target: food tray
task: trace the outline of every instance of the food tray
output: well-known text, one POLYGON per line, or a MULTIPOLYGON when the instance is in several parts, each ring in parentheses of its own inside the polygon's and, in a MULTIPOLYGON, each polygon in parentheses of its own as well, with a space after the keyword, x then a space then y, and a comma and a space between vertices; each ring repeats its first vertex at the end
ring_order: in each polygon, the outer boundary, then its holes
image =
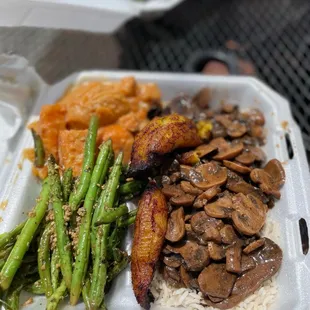
MULTIPOLYGON (((286 183, 281 191, 282 197, 268 215, 273 220, 279 224, 280 234, 280 244, 284 254, 282 266, 276 280, 278 288, 278 297, 273 309, 290 310, 305 310, 310 308, 310 256, 303 254, 299 224, 299 220, 303 217, 310 224, 310 208, 309 171, 300 132, 291 115, 288 102, 274 91, 259 81, 253 78, 237 77, 216 77, 186 74, 170 74, 139 72, 87 71, 78 74, 74 74, 56 84, 51 86, 41 83, 39 94, 31 117, 38 115, 42 104, 52 104, 61 96, 68 86, 78 81, 104 79, 116 80, 127 75, 134 75, 139 82, 154 82, 158 84, 166 101, 181 92, 192 95, 204 86, 212 90, 212 99, 211 106, 223 101, 237 104, 243 109, 249 107, 256 107, 262 110, 266 119, 267 143, 264 148, 268 158, 277 158, 282 162, 286 172, 286 183), (286 147, 288 138, 291 143, 291 149, 286 147)), ((3 219, 0 225, 0 232, 11 229, 24 218, 26 213, 35 203, 35 199, 41 187, 31 172, 31 162, 22 160, 22 150, 33 145, 31 134, 28 130, 22 130, 16 138, 5 148, 11 161, 1 163, 4 168, 0 171, 0 202, 6 201, 7 205, 4 210, 0 209, 0 215, 3 219)), ((110 292, 107 297, 107 305, 109 310, 130 310, 139 309, 132 292, 129 268, 114 281, 110 292)), ((29 305, 26 309, 44 309, 45 297, 36 297, 33 304, 29 305)), ((127 235, 125 247, 130 250, 130 241, 131 231, 127 235)), ((79 304, 75 309, 84 309, 83 304, 79 304)), ((62 309, 73 309, 67 305, 62 309)))

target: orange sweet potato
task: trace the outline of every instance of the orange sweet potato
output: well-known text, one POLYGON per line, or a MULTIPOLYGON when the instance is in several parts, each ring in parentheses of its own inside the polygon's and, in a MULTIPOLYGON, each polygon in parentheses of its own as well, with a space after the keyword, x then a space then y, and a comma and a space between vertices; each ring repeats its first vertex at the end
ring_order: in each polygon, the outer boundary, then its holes
POLYGON ((122 150, 124 153, 124 162, 126 163, 129 161, 131 153, 131 149, 133 144, 134 138, 132 134, 127 130, 121 126, 117 124, 113 124, 113 125, 106 126, 99 129, 98 134, 98 139, 99 143, 103 143, 102 142, 107 140, 107 139, 111 138, 113 145, 113 149, 116 154, 120 151, 122 150))
POLYGON ((62 169, 72 168, 74 176, 79 176, 81 172, 83 162, 84 152, 84 146, 87 134, 87 130, 63 130, 59 132, 59 163, 62 169))
POLYGON ((136 91, 137 85, 135 78, 131 76, 129 76, 121 79, 119 85, 120 83, 120 92, 124 94, 124 95, 128 97, 132 97, 136 95, 136 91))
POLYGON ((159 102, 161 97, 161 93, 157 85, 153 83, 147 83, 145 84, 138 84, 137 89, 137 96, 143 101, 148 103, 159 102))
POLYGON ((120 117, 117 122, 120 125, 124 128, 133 133, 135 133, 141 130, 148 122, 147 113, 148 109, 141 109, 136 112, 130 112, 120 117))
POLYGON ((65 109, 61 106, 57 104, 51 105, 45 105, 41 108, 39 124, 38 129, 38 134, 40 135, 44 145, 46 158, 51 154, 58 160, 58 140, 59 130, 65 129, 65 109))
POLYGON ((121 116, 127 113, 130 109, 129 104, 124 95, 119 92, 117 94, 113 88, 107 91, 107 87, 103 83, 95 82, 84 84, 75 88, 64 98, 60 102, 61 105, 65 106, 67 111, 66 118, 67 127, 71 129, 87 129, 89 124, 90 119, 93 114, 98 114, 100 126, 107 125, 113 123, 121 116))

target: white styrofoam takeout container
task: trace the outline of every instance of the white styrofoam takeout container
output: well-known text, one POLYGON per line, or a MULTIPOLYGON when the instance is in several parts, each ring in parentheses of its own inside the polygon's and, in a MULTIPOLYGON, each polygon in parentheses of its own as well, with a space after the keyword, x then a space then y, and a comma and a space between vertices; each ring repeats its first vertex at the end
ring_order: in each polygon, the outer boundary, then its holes
POLYGON ((156 17, 171 9, 183 0, 151 0, 144 2, 132 0, 0 0, 0 26, 16 27, 16 26, 39 27, 61 29, 70 29, 97 32, 110 33, 114 32, 123 24, 132 18, 146 15, 156 17))
MULTIPOLYGON (((47 85, 41 81, 39 85, 39 90, 32 116, 38 114, 43 104, 52 104, 60 97, 69 85, 78 81, 105 79, 116 80, 127 75, 134 75, 139 82, 154 82, 158 84, 166 101, 181 92, 192 95, 205 86, 212 90, 212 105, 219 104, 222 100, 238 104, 241 108, 256 107, 263 111, 266 119, 267 143, 264 148, 269 159, 277 158, 283 163, 286 173, 286 183, 281 191, 282 197, 268 215, 274 220, 279 223, 281 235, 281 245, 284 254, 283 263, 277 278, 279 293, 277 301, 273 308, 279 310, 305 310, 310 308, 310 256, 302 253, 301 239, 299 229, 299 219, 303 218, 310 224, 310 208, 309 171, 301 137, 300 131, 292 118, 288 102, 283 98, 257 79, 245 77, 215 77, 198 75, 161 73, 114 71, 88 71, 74 74, 54 85, 47 85), (290 136, 295 157, 289 160, 285 139, 285 133, 290 136)), ((0 224, 0 233, 7 230, 11 229, 23 219, 35 203, 35 199, 40 189, 40 185, 31 172, 31 163, 25 160, 18 169, 18 165, 22 160, 22 150, 33 145, 30 130, 22 129, 15 138, 7 141, 7 145, 0 145, 6 152, 7 158, 0 163, 3 168, 0 173, 0 202, 7 201, 7 206, 4 211, 0 209, 0 216, 4 219, 0 224)), ((130 310, 139 309, 132 292, 129 268, 115 280, 111 290, 107 297, 107 305, 109 310, 130 310)), ((26 309, 44 309, 45 297, 36 297, 33 304, 29 305, 26 309)), ((130 251, 130 237, 132 232, 129 232, 126 241, 126 248, 130 251)), ((64 302, 63 309, 73 309, 64 302)), ((75 309, 84 309, 83 304, 79 304, 75 309)), ((32 72, 32 77, 39 78, 32 72)))

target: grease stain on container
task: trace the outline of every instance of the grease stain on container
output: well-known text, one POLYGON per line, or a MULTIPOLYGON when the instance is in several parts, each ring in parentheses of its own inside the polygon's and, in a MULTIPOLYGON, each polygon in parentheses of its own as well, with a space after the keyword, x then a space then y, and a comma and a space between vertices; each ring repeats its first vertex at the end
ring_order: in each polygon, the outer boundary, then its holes
POLYGON ((0 209, 5 210, 8 204, 8 200, 6 200, 8 199, 4 200, 1 202, 0 203, 0 209))
POLYGON ((283 121, 281 122, 281 126, 286 132, 288 129, 288 125, 289 125, 288 121, 283 121))

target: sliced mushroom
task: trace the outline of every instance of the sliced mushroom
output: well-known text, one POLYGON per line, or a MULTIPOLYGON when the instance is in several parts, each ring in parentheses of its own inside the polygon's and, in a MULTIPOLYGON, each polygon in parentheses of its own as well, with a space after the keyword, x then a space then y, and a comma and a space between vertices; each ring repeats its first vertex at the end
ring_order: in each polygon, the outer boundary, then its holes
POLYGON ((171 174, 170 179, 172 183, 176 183, 181 177, 181 173, 179 172, 175 172, 171 174))
POLYGON ((248 149, 246 149, 239 155, 234 159, 244 165, 249 165, 253 164, 256 158, 254 154, 248 149))
POLYGON ((227 129, 231 126, 232 122, 232 118, 231 115, 220 114, 215 116, 215 120, 227 129))
POLYGON ((219 218, 230 218, 233 211, 232 201, 230 197, 226 196, 227 197, 223 196, 225 197, 220 198, 214 202, 208 204, 204 206, 204 209, 207 214, 208 215, 212 217, 219 218))
POLYGON ((256 188, 250 184, 246 182, 238 175, 230 170, 228 170, 227 172, 228 180, 227 178, 226 188, 233 192, 238 193, 242 193, 245 195, 251 194, 261 200, 263 203, 267 203, 268 199, 259 188, 256 188))
POLYGON ((165 245, 162 250, 162 252, 164 255, 168 255, 172 253, 170 249, 169 250, 170 245, 165 245))
MULTIPOLYGON (((273 276, 279 269, 281 265, 282 259, 282 252, 278 245, 273 242, 270 239, 266 238, 264 246, 256 251, 251 256, 254 261, 255 261, 256 265, 255 267, 245 272, 238 278, 234 284, 231 294, 228 298, 218 303, 214 303, 210 301, 206 300, 206 303, 210 306, 216 307, 220 309, 228 309, 232 308, 238 304, 248 296, 255 292, 263 283, 265 281, 273 276)), ((199 277, 198 280, 199 283, 199 277)))
POLYGON ((256 234, 260 231, 263 226, 265 222, 267 209, 268 207, 262 203, 259 199, 250 194, 245 196, 242 192, 233 197, 233 203, 235 211, 232 214, 232 219, 235 226, 237 230, 243 234, 251 236, 256 234))
POLYGON ((177 268, 181 266, 182 262, 182 257, 180 255, 176 254, 168 256, 165 256, 163 260, 164 264, 168 266, 168 267, 177 268))
POLYGON ((162 185, 170 185, 171 184, 171 180, 169 176, 165 175, 163 175, 161 181, 162 185))
POLYGON ((171 285, 177 288, 183 287, 182 286, 183 282, 182 281, 179 273, 177 269, 168 266, 164 266, 164 270, 163 275, 165 280, 171 285))
POLYGON ((180 167, 181 177, 182 178, 188 181, 189 181, 193 184, 197 183, 198 182, 202 182, 203 180, 203 179, 202 175, 193 168, 193 167, 185 165, 181 165, 180 167))
POLYGON ((199 274, 198 278, 198 282, 200 290, 205 297, 209 295, 214 297, 223 298, 227 298, 230 294, 232 290, 234 284, 236 280, 236 275, 233 274, 226 271, 226 264, 212 264, 207 267, 199 274))
POLYGON ((219 152, 218 154, 213 157, 213 159, 218 160, 225 160, 234 158, 239 155, 242 151, 244 146, 243 147, 243 143, 239 142, 241 143, 236 144, 232 144, 227 148, 220 151, 219 152))
POLYGON ((212 200, 215 196, 221 192, 221 191, 220 187, 216 186, 212 187, 206 190, 202 195, 204 195, 207 200, 212 200))
POLYGON ((199 195, 203 193, 203 191, 191 185, 191 183, 187 181, 181 181, 180 185, 182 190, 186 193, 193 195, 199 195))
POLYGON ((212 137, 215 138, 219 138, 226 137, 227 135, 227 131, 225 127, 219 123, 217 122, 213 122, 212 131, 212 137))
POLYGON ((186 287, 192 289, 198 289, 198 284, 197 279, 194 278, 191 274, 191 273, 186 270, 183 266, 180 266, 180 275, 183 282, 186 287))
POLYGON ((195 242, 199 244, 200 245, 207 246, 208 242, 203 240, 202 238, 193 231, 191 224, 185 224, 186 235, 187 239, 195 242))
POLYGON ((187 194, 183 193, 185 194, 176 197, 172 197, 170 200, 170 203, 175 206, 179 206, 188 207, 192 205, 195 199, 195 196, 187 194))
POLYGON ((224 103, 221 108, 222 112, 227 113, 231 113, 236 109, 236 105, 231 104, 227 103, 224 103))
POLYGON ((220 260, 224 258, 225 256, 225 251, 224 247, 213 242, 208 242, 208 248, 210 256, 211 259, 216 260, 220 260))
POLYGON ((263 238, 261 239, 259 239, 254 241, 247 246, 243 249, 243 253, 248 254, 263 246, 265 243, 265 239, 263 238))
POLYGON ((184 153, 180 156, 179 160, 181 164, 190 165, 192 166, 196 164, 200 161, 199 157, 196 151, 189 151, 184 153))
POLYGON ((282 196, 281 195, 279 190, 285 181, 285 172, 281 164, 278 160, 274 159, 268 162, 264 169, 255 169, 251 172, 250 176, 252 181, 259 184, 260 189, 265 193, 272 195, 278 199, 282 196))
POLYGON ((187 241, 186 244, 178 248, 179 253, 183 258, 186 264, 187 269, 191 271, 200 271, 209 264, 210 260, 209 252, 208 251, 207 247, 200 245, 199 245, 195 242, 191 241, 187 241))
POLYGON ((184 216, 186 217, 184 219, 185 223, 189 221, 190 221, 190 220, 192 216, 192 214, 188 214, 184 216))
POLYGON ((217 137, 219 138, 215 138, 210 141, 209 144, 210 145, 215 147, 218 148, 219 152, 220 152, 228 148, 229 148, 229 143, 222 137, 217 137))
POLYGON ((252 109, 251 109, 242 113, 242 116, 249 120, 257 125, 263 126, 265 123, 265 118, 263 114, 259 109, 254 108, 252 109))
POLYGON ((251 170, 250 168, 239 163, 234 162, 226 160, 224 160, 223 163, 226 167, 232 170, 242 174, 247 174, 251 172, 251 170))
POLYGON ((165 197, 169 199, 173 197, 177 197, 183 195, 184 195, 184 193, 180 187, 179 185, 174 185, 164 184, 162 189, 162 193, 166 196, 165 197))
POLYGON ((227 133, 230 137, 234 138, 238 138, 242 136, 247 132, 247 128, 245 124, 243 124, 236 120, 236 121, 231 122, 231 123, 227 129, 227 133))
POLYGON ((246 255, 242 255, 241 258, 241 273, 243 273, 254 268, 255 268, 256 265, 254 259, 250 256, 246 255))
POLYGON ((253 137, 257 138, 261 140, 262 138, 263 140, 265 136, 264 132, 264 128, 262 126, 254 124, 250 124, 250 127, 249 134, 253 137))
POLYGON ((168 219, 168 223, 165 238, 170 241, 173 242, 177 242, 181 240, 185 234, 184 208, 180 207, 171 212, 168 219))
POLYGON ((197 208, 202 208, 206 205, 208 201, 215 197, 216 195, 220 193, 221 189, 217 186, 213 186, 215 187, 212 187, 203 192, 202 194, 197 197, 193 205, 193 207, 197 208))
POLYGON ((220 230, 224 225, 222 221, 208 216, 204 211, 195 214, 191 219, 191 224, 193 231, 197 234, 205 241, 213 241, 219 243, 221 242, 220 230))
POLYGON ((209 104, 209 103, 211 100, 211 93, 210 89, 206 88, 202 88, 193 98, 192 103, 198 107, 202 109, 204 109, 208 108, 209 104))
POLYGON ((200 189, 205 190, 215 186, 220 186, 226 183, 227 178, 227 174, 226 170, 227 169, 220 166, 215 162, 208 162, 210 163, 203 164, 197 167, 196 171, 202 175, 203 179, 203 181, 194 183, 195 186, 200 189))
POLYGON ((217 303, 223 301, 224 298, 221 298, 215 297, 208 295, 208 297, 213 303, 217 303))
POLYGON ((222 243, 227 244, 233 244, 238 238, 238 237, 235 232, 234 228, 230 225, 226 224, 220 231, 221 239, 222 243))
POLYGON ((254 146, 249 146, 248 149, 254 156, 256 161, 263 162, 266 160, 266 155, 262 149, 258 147, 254 146))
POLYGON ((239 245, 235 245, 231 247, 229 247, 226 251, 226 267, 227 271, 234 273, 240 273, 241 271, 241 253, 242 251, 240 246, 239 245))
POLYGON ((217 150, 218 148, 217 146, 210 144, 204 144, 200 146, 198 146, 195 150, 195 151, 199 158, 201 158, 217 150))
POLYGON ((280 161, 276 159, 273 159, 269 161, 264 168, 264 172, 265 171, 273 177, 275 182, 279 184, 279 186, 282 186, 285 182, 285 171, 280 161))

